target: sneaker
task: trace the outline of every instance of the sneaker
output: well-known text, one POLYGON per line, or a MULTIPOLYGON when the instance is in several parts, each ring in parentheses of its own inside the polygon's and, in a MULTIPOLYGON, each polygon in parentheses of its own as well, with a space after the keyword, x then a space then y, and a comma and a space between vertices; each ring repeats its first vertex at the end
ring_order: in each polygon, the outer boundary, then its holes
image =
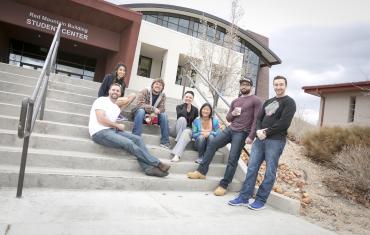
POLYGON ((224 196, 226 194, 227 190, 224 188, 220 186, 219 186, 215 189, 214 194, 216 196, 224 196))
POLYGON ((195 160, 195 163, 200 164, 202 163, 202 158, 199 158, 195 160))
POLYGON ((193 171, 195 172, 189 172, 187 173, 187 177, 191 179, 205 179, 206 177, 206 176, 202 174, 198 171, 193 171))
POLYGON ((264 203, 258 200, 255 200, 253 203, 248 205, 248 208, 253 210, 257 210, 256 211, 265 209, 264 203))
POLYGON ((171 146, 170 143, 161 143, 160 146, 161 147, 168 149, 170 149, 171 146))
POLYGON ((228 204, 232 206, 246 206, 246 208, 249 204, 247 199, 245 199, 239 195, 238 197, 234 199, 229 201, 228 204))
POLYGON ((171 162, 176 162, 180 161, 180 156, 176 155, 174 155, 174 156, 171 160, 171 162))

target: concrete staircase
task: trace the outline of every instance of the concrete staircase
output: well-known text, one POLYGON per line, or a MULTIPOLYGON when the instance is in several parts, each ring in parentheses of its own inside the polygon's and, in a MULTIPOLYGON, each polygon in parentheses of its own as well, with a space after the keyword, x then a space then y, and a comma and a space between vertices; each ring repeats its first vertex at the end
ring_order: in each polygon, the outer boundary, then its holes
MULTIPOLYGON (((96 144, 90 139, 88 132, 88 117, 91 105, 96 98, 100 83, 74 79, 58 75, 53 75, 50 81, 44 119, 43 121, 37 121, 31 138, 25 177, 24 187, 39 187, 73 189, 110 189, 133 190, 165 190, 188 191, 210 191, 216 187, 225 170, 225 148, 217 152, 208 174, 206 180, 189 180, 186 176, 186 172, 196 169, 197 165, 193 162, 197 157, 197 152, 193 151, 191 146, 188 147, 181 161, 172 165, 169 176, 162 178, 150 177, 143 174, 135 158, 126 152, 120 150, 107 148, 96 144)), ((39 73, 40 72, 0 63, 0 187, 16 187, 17 183, 21 153, 22 140, 17 137, 17 128, 19 117, 21 101, 23 97, 30 96, 36 83, 39 73)), ((144 127, 143 138, 151 153, 165 162, 169 162, 170 156, 170 151, 159 147, 160 137, 160 131, 158 127, 144 127)), ((182 101, 169 98, 166 103, 170 120, 170 125, 175 122, 175 106, 182 101)), ((240 189, 240 182, 235 179, 229 188, 232 192, 240 189)), ((128 130, 131 131, 133 122, 125 121, 128 130)))

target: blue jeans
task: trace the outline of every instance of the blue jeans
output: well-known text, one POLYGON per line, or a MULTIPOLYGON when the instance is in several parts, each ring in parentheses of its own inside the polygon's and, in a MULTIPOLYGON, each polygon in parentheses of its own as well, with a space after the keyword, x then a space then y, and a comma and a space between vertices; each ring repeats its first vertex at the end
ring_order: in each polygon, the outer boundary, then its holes
POLYGON ((201 163, 198 168, 198 171, 203 174, 206 175, 209 169, 209 166, 215 154, 218 149, 223 147, 229 143, 231 143, 231 146, 228 159, 227 167, 225 171, 224 178, 220 182, 220 186, 226 189, 231 182, 235 174, 238 164, 238 159, 239 161, 241 151, 245 144, 245 141, 248 135, 248 132, 238 131, 234 131, 229 127, 228 127, 219 134, 208 144, 201 163))
POLYGON ((206 138, 201 135, 195 140, 194 147, 194 148, 197 152, 198 150, 198 158, 203 158, 204 154, 206 150, 206 148, 209 144, 215 137, 213 135, 209 135, 208 138, 206 138))
MULTIPOLYGON (((169 129, 168 118, 166 113, 161 113, 159 114, 158 115, 158 119, 161 131, 161 144, 167 144, 170 142, 169 139, 169 129)), ((143 121, 146 113, 144 109, 138 109, 135 113, 134 122, 134 126, 132 132, 134 135, 141 136, 142 130, 143 121)))
POLYGON ((255 199, 263 203, 266 203, 268 197, 273 187, 276 178, 276 174, 278 166, 279 159, 282 153, 286 143, 286 139, 281 140, 277 140, 267 139, 261 141, 257 138, 254 142, 252 148, 249 160, 246 178, 241 189, 240 194, 243 198, 248 199, 252 197, 254 190, 259 169, 264 160, 266 161, 266 170, 265 174, 264 179, 257 192, 255 199))
POLYGON ((130 133, 125 131, 117 131, 111 128, 109 129, 105 129, 100 131, 96 133, 92 136, 93 141, 97 143, 108 147, 119 148, 125 150, 130 153, 136 157, 140 165, 144 171, 150 169, 154 166, 158 166, 160 162, 158 159, 150 154, 141 138, 130 133))

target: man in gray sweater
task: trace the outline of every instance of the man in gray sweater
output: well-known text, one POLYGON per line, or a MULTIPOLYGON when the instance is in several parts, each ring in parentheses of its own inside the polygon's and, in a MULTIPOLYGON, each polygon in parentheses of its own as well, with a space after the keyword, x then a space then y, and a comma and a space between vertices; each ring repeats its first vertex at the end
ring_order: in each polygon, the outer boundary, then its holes
POLYGON ((244 78, 240 80, 240 96, 236 99, 232 101, 229 111, 226 117, 227 121, 232 123, 210 142, 204 154, 203 160, 196 171, 187 173, 188 178, 193 179, 205 179, 211 162, 217 150, 230 143, 231 145, 227 166, 224 176, 219 185, 213 193, 217 196, 222 196, 226 194, 227 187, 231 183, 238 165, 238 159, 239 161, 241 151, 245 143, 250 145, 255 137, 256 119, 262 105, 261 101, 256 95, 250 95, 253 83, 249 78, 244 78))

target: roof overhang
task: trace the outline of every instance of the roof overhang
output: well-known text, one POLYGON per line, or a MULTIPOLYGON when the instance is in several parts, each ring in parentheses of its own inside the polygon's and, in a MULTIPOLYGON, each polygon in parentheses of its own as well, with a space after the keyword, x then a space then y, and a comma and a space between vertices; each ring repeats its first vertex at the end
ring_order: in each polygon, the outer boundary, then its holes
MULTIPOLYGON (((178 6, 163 4, 148 4, 144 3, 142 4, 125 4, 120 6, 129 8, 135 11, 139 11, 143 12, 147 11, 160 12, 164 12, 177 14, 184 15, 200 19, 205 16, 210 23, 216 24, 222 27, 227 28, 231 23, 227 21, 213 15, 200 11, 188 8, 178 6)), ((270 67, 277 64, 281 64, 282 60, 271 50, 267 47, 261 42, 249 31, 249 32, 238 27, 238 35, 242 38, 248 43, 248 47, 261 58, 260 66, 263 67, 267 66, 270 67)))
POLYGON ((321 97, 323 93, 337 93, 341 92, 360 91, 370 91, 370 81, 364 81, 360 82, 343 83, 337 84, 320 85, 312 86, 306 86, 302 87, 305 93, 321 97))

